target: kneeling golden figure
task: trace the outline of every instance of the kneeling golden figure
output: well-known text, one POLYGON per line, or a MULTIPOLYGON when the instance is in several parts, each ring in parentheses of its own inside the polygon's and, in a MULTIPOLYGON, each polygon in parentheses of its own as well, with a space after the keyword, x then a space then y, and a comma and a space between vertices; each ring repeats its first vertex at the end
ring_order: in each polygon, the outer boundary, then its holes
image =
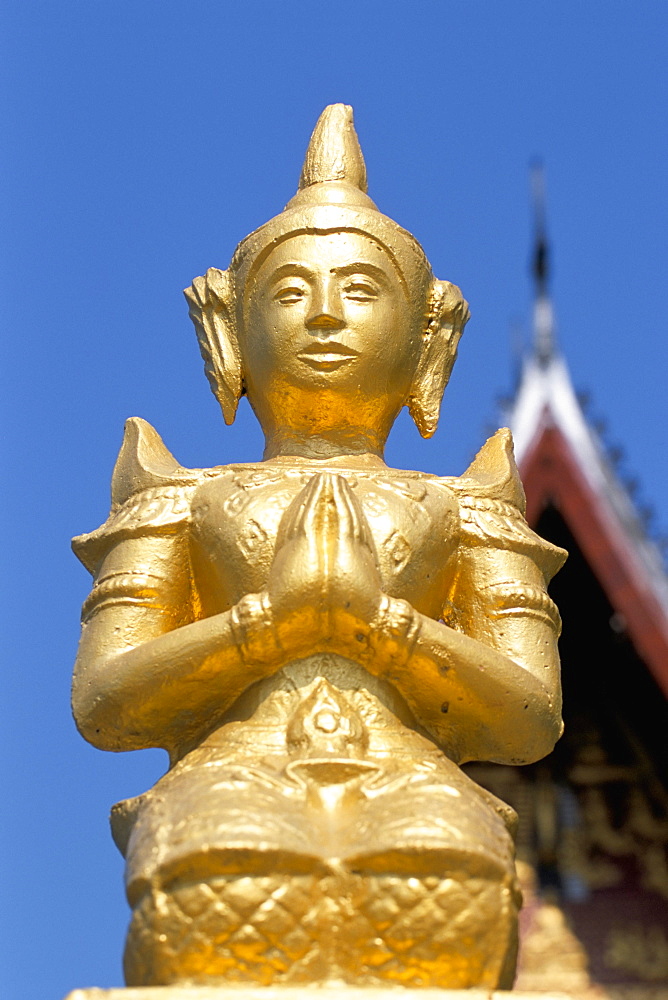
POLYGON ((347 106, 326 108, 310 142, 297 194, 282 213, 241 242, 226 273, 212 268, 186 291, 210 381, 229 424, 245 392, 267 436, 264 461, 202 470, 181 468, 148 423, 131 419, 113 476, 111 516, 99 530, 75 540, 75 551, 96 579, 86 604, 73 693, 75 716, 85 739, 106 750, 166 747, 172 767, 150 792, 113 809, 114 836, 127 861, 127 893, 133 912, 125 953, 127 984, 303 984, 333 981, 431 987, 511 987, 514 971, 519 896, 513 871, 513 812, 469 780, 457 765, 470 760, 530 763, 550 751, 560 733, 558 614, 544 587, 565 556, 527 528, 509 431, 494 434, 461 479, 387 468, 382 448, 398 412, 407 404, 423 436, 432 435, 468 309, 457 287, 434 279, 419 243, 379 211, 366 194, 365 168, 347 106))

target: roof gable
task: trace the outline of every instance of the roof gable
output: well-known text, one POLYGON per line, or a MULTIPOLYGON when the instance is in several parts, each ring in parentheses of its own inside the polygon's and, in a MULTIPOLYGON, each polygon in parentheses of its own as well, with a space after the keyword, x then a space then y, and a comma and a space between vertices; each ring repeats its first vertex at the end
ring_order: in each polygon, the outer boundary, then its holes
POLYGON ((646 534, 631 499, 612 466, 598 435, 588 423, 574 391, 566 364, 558 353, 554 353, 541 359, 536 353, 525 362, 517 393, 507 417, 515 438, 517 460, 527 497, 527 521, 534 528, 542 511, 551 504, 559 510, 616 612, 624 618, 631 641, 668 697, 668 583, 658 551, 646 534))

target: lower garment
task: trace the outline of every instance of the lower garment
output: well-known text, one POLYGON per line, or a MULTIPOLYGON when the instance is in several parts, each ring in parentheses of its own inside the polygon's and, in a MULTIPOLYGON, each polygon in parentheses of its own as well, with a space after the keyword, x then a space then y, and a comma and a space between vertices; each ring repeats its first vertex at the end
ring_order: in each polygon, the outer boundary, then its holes
POLYGON ((127 985, 216 984, 294 985, 335 981, 367 986, 387 984, 445 988, 511 988, 514 974, 520 899, 514 874, 513 811, 474 783, 426 738, 396 722, 391 739, 386 719, 381 740, 362 719, 362 736, 351 701, 322 679, 308 698, 300 697, 298 737, 288 724, 279 735, 245 720, 226 726, 184 757, 146 794, 116 807, 112 820, 116 838, 127 859, 127 893, 133 912, 124 958, 127 985), (335 735, 343 726, 348 738, 337 743, 335 735))

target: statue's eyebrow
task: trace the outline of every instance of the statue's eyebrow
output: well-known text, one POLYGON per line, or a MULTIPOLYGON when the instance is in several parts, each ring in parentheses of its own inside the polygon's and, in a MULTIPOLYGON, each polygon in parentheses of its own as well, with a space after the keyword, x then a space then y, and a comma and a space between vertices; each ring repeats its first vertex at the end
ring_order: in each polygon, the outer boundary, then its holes
POLYGON ((369 262, 356 261, 339 267, 330 268, 330 273, 343 277, 360 273, 375 278, 381 285, 387 285, 387 276, 383 269, 369 262))
MULTIPOLYGON (((387 285, 387 276, 382 269, 367 261, 354 261, 347 264, 329 269, 330 273, 342 277, 361 273, 373 278, 382 284, 387 285)), ((310 281, 316 277, 316 272, 302 262, 295 261, 283 264, 270 274, 269 281, 272 283, 285 277, 298 276, 310 281)))
POLYGON ((288 276, 298 276, 308 280, 315 278, 314 272, 305 264, 298 262, 294 262, 281 265, 269 275, 269 281, 274 282, 288 276))

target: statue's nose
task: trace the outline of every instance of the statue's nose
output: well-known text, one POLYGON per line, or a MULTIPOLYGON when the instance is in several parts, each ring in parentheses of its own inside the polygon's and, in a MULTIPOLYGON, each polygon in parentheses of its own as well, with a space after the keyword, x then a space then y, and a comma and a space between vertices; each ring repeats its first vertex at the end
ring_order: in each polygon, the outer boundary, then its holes
POLYGON ((337 317, 331 313, 326 311, 322 311, 317 314, 307 319, 306 325, 308 329, 340 329, 345 325, 342 319, 337 317))
POLYGON ((311 307, 306 319, 306 328, 315 331, 326 329, 339 329, 346 325, 343 317, 340 296, 330 282, 323 282, 323 284, 315 289, 311 301, 311 307))

